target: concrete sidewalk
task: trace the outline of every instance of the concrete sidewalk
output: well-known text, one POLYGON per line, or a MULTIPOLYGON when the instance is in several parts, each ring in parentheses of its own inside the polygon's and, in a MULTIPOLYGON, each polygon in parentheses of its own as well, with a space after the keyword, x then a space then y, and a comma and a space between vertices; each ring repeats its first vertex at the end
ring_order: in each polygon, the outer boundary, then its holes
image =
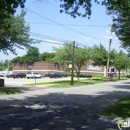
MULTIPOLYGON (((11 106, 11 110, 18 107, 24 107, 25 110, 27 110, 27 105, 31 110, 35 111, 32 108, 37 106, 37 109, 41 112, 39 105, 42 104, 42 108, 45 105, 47 109, 46 114, 48 109, 52 111, 53 111, 51 117, 54 117, 52 118, 48 120, 50 121, 44 121, 47 123, 40 124, 40 123, 36 126, 35 127, 40 130, 42 129, 44 130, 52 128, 55 130, 61 129, 65 130, 70 129, 78 130, 82 129, 93 130, 116 130, 118 129, 117 124, 117 122, 121 120, 120 118, 104 117, 100 117, 98 116, 101 111, 113 104, 129 96, 130 96, 130 80, 124 80, 126 81, 112 82, 99 84, 80 87, 66 88, 46 89, 28 92, 20 94, 12 95, 6 95, 0 96, 0 102, 1 110, 4 108, 8 108, 7 111, 11 106), (54 121, 55 127, 50 127, 49 123, 54 121), (61 111, 62 113, 63 114, 59 115, 58 111, 61 111), (67 108, 65 110, 61 110, 61 108, 65 108, 63 107, 67 108), (60 117, 60 121, 59 118, 55 119, 55 116, 60 117), (49 127, 44 127, 47 125, 49 127), (58 123, 59 125, 55 124, 58 123), (69 121, 70 123, 67 122, 69 121)), ((20 127, 24 130, 26 129, 26 127, 22 126, 20 127)), ((28 127, 32 129, 31 125, 28 127)), ((14 124, 12 121, 12 125, 14 124)), ((14 126, 10 126, 11 128, 14 126)), ((5 129, 3 126, 3 130, 5 129)), ((19 124, 18 121, 17 124, 19 124)))

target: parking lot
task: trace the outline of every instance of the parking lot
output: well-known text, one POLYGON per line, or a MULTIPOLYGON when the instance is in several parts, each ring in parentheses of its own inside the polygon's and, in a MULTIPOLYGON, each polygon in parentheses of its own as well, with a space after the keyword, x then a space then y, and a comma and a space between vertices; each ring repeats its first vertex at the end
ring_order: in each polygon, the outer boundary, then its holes
POLYGON ((38 82, 47 82, 61 80, 68 80, 72 78, 70 77, 56 78, 52 78, 48 77, 43 78, 39 79, 41 78, 34 79, 30 78, 32 79, 22 78, 14 78, 16 79, 12 78, 0 77, 4 79, 5 79, 5 85, 21 85, 29 83, 35 83, 35 79, 37 83, 38 82))

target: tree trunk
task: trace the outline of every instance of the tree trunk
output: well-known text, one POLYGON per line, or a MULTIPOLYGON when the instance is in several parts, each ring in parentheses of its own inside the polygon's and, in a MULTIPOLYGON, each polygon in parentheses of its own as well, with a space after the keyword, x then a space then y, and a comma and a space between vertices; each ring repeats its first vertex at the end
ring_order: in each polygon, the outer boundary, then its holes
POLYGON ((126 80, 127 78, 127 68, 126 70, 126 80))
POLYGON ((80 74, 80 71, 81 67, 78 67, 77 78, 78 84, 80 81, 80 76, 79 78, 80 74))
POLYGON ((119 77, 118 77, 120 80, 120 70, 118 70, 119 74, 119 77))

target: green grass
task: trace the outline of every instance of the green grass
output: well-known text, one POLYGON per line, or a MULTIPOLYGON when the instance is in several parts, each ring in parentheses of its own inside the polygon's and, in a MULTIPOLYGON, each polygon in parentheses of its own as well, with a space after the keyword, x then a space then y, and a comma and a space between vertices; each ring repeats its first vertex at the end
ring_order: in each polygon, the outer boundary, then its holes
MULTIPOLYGON (((53 88, 51 87, 55 88, 59 88, 72 87, 70 84, 70 80, 65 80, 61 81, 57 81, 45 82, 40 82, 35 84, 35 83, 24 84, 24 86, 28 86, 43 85, 48 85, 46 84, 51 85, 49 87, 53 88)), ((77 80, 74 80, 74 84, 73 87, 79 86, 83 86, 87 85, 92 84, 102 83, 106 81, 99 79, 94 79, 91 81, 88 79, 80 79, 80 81, 78 84, 77 80)))
POLYGON ((21 89, 17 88, 0 88, 0 95, 9 94, 21 93, 22 92, 21 89))
POLYGON ((117 117, 126 117, 124 118, 129 117, 130 117, 130 97, 126 99, 108 108, 100 113, 100 115, 112 116, 117 117))
MULTIPOLYGON (((63 80, 61 81, 57 81, 43 82, 37 82, 36 84, 34 83, 24 84, 24 86, 32 86, 32 87, 36 85, 51 85, 47 87, 55 88, 59 88, 72 87, 70 84, 70 80, 63 80)), ((80 81, 79 84, 75 78, 74 83, 73 87, 80 86, 85 86, 91 84, 105 83, 106 82, 106 78, 104 77, 94 77, 92 81, 89 80, 91 79, 84 78, 80 78, 80 81)), ((120 80, 116 78, 111 78, 113 79, 108 78, 108 83, 110 81, 115 82, 116 81, 120 81, 120 80)))

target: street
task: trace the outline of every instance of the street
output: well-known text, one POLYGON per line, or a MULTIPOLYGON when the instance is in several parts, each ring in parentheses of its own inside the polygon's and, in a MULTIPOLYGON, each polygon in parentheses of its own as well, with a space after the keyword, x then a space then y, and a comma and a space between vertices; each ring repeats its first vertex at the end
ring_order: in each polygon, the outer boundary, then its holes
MULTIPOLYGON (((124 81, 113 82, 101 83, 102 84, 89 85, 81 87, 63 88, 55 88, 57 89, 52 88, 41 90, 27 92, 20 94, 10 95, 6 95, 0 96, 0 115, 1 113, 0 120, 0 130, 8 130, 6 129, 15 130, 118 130, 117 123, 122 118, 104 117, 100 117, 99 114, 102 110, 127 97, 130 96, 130 83, 129 79, 124 81)), ((16 79, 17 81, 20 79, 16 79)))

